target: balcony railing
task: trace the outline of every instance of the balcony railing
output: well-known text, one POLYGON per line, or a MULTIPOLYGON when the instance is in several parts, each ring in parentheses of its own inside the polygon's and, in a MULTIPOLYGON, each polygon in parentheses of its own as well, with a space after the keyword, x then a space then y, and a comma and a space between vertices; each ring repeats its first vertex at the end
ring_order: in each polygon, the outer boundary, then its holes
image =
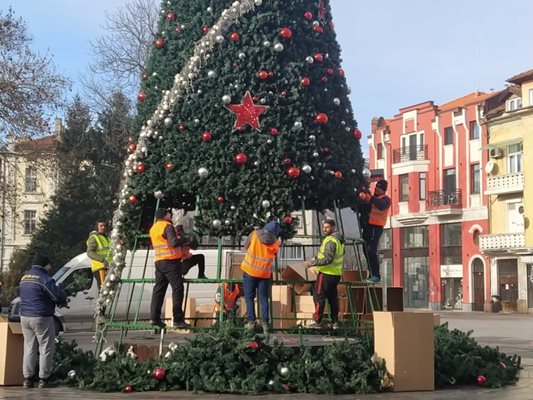
POLYGON ((497 234, 479 235, 479 246, 481 251, 505 251, 522 248, 525 246, 525 237, 523 233, 509 233, 505 234, 497 234))
POLYGON ((514 193, 518 193, 524 191, 524 175, 521 171, 520 173, 516 173, 501 175, 489 176, 487 180, 487 189, 485 190, 485 194, 493 194, 514 193))
POLYGON ((412 161, 417 161, 428 160, 428 145, 416 145, 414 146, 408 146, 393 150, 393 163, 400 163, 412 161))
POLYGON ((430 191, 427 201, 426 209, 431 210, 453 208, 462 208, 462 190, 456 190, 451 192, 442 190, 437 191, 430 191))

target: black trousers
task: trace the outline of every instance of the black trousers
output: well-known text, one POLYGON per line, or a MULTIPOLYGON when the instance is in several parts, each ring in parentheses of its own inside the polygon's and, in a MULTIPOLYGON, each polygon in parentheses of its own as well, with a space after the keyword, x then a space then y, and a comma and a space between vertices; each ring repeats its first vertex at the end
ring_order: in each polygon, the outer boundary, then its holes
POLYGON ((341 277, 340 275, 331 275, 319 273, 317 277, 313 298, 315 303, 315 311, 314 318, 317 323, 321 323, 325 307, 326 300, 329 302, 331 314, 331 319, 333 323, 337 322, 339 309, 338 301, 337 286, 340 281, 341 277))
POLYGON ((194 266, 198 265, 198 278, 206 276, 205 275, 205 258, 203 254, 196 254, 189 258, 189 259, 182 261, 182 265, 183 275, 186 275, 194 266))
POLYGON ((183 281, 182 268, 180 260, 163 260, 155 262, 155 283, 152 296, 151 305, 151 320, 157 322, 161 321, 161 310, 169 283, 172 289, 173 313, 174 324, 184 321, 184 315, 182 306, 184 295, 184 285, 183 281))
POLYGON ((383 231, 383 227, 368 224, 365 228, 363 232, 363 239, 366 241, 369 267, 372 276, 376 277, 381 278, 380 271, 380 266, 378 254, 378 249, 379 241, 383 231))

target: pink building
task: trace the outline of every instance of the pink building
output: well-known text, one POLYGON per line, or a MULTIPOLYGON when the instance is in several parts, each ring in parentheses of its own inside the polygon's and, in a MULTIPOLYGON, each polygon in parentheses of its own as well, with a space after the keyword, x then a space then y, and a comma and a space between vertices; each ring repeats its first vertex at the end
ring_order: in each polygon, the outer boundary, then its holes
POLYGON ((392 200, 390 218, 382 238, 380 254, 382 274, 387 284, 404 287, 404 303, 405 307, 440 309, 460 309, 470 311, 483 311, 486 305, 490 305, 490 264, 487 257, 479 251, 478 235, 488 233, 487 196, 483 195, 486 184, 486 177, 482 168, 487 162, 487 151, 482 150, 487 143, 485 126, 481 124, 483 101, 493 95, 475 92, 439 106, 430 101, 399 109, 398 115, 388 119, 374 118, 372 122, 372 133, 369 139, 370 168, 382 168, 389 183, 388 193, 392 200))

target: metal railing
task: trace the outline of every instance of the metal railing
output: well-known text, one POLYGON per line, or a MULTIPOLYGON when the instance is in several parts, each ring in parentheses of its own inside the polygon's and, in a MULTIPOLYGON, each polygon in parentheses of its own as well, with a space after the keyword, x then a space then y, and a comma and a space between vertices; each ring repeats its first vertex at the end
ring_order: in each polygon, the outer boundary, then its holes
POLYGON ((404 162, 415 161, 428 160, 428 145, 416 145, 414 146, 408 146, 396 149, 393 150, 393 163, 400 163, 404 162))
POLYGON ((448 208, 462 208, 462 190, 459 189, 454 191, 446 191, 442 190, 434 191, 430 191, 428 197, 427 201, 426 209, 431 210, 431 209, 448 208))

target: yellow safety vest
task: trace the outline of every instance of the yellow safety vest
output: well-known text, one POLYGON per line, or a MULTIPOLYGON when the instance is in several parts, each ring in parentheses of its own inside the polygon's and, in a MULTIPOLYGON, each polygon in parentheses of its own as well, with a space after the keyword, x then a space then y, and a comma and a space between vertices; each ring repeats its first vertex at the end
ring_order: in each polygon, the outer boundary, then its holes
MULTIPOLYGON (((110 249, 110 240, 104 235, 99 234, 96 232, 91 232, 87 241, 87 246, 91 237, 95 237, 94 238, 97 244, 97 254, 104 257, 108 264, 112 259, 112 255, 110 249)), ((104 263, 95 260, 91 260, 91 271, 94 272, 99 270, 105 268, 104 263)))
POLYGON ((322 243, 319 251, 316 258, 320 260, 325 257, 324 252, 325 252, 326 244, 330 242, 335 242, 336 250, 334 258, 330 264, 316 266, 317 271, 329 275, 342 275, 343 262, 345 250, 345 245, 341 243, 339 239, 335 237, 330 235, 325 238, 322 243))

